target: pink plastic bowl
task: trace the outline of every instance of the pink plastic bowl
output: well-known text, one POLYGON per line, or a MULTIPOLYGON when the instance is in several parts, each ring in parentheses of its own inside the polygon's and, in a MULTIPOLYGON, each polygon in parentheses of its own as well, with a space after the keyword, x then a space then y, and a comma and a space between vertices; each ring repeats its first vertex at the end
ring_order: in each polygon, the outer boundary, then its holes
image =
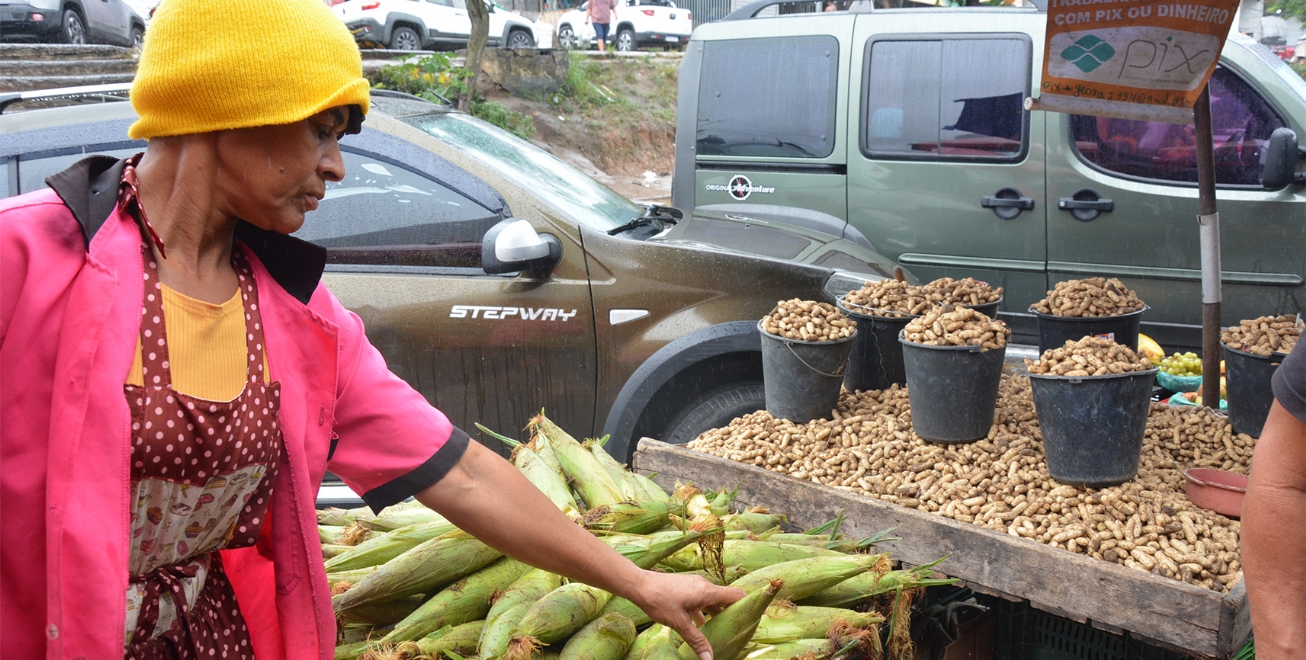
POLYGON ((1248 484, 1248 476, 1223 470, 1207 468, 1192 468, 1184 471, 1186 496, 1189 501, 1200 507, 1212 510, 1229 518, 1236 519, 1240 517, 1242 503, 1248 484))

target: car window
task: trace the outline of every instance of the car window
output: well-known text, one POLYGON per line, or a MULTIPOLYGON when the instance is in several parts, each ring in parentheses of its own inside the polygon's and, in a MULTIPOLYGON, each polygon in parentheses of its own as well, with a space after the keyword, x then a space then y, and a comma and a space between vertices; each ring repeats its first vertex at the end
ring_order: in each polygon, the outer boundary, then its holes
POLYGON ((403 117, 403 121, 438 138, 535 194, 571 219, 596 230, 605 231, 615 228, 642 214, 643 209, 555 156, 503 130, 471 117, 454 113, 435 113, 426 115, 403 117))
POLYGON ((446 186, 397 164, 350 151, 343 151, 346 178, 338 183, 328 183, 326 194, 317 211, 308 214, 304 225, 294 236, 328 248, 328 262, 338 264, 397 265, 480 268, 480 248, 483 235, 502 218, 498 215, 446 186))
POLYGON ((709 41, 704 43, 697 117, 697 154, 705 156, 747 156, 801 158, 825 158, 833 152, 835 133, 837 77, 839 46, 836 37, 822 35, 795 37, 709 41))
MULTIPOLYGON (((1188 183, 1197 183, 1197 168, 1194 126, 1076 115, 1071 120, 1072 137, 1077 150, 1083 159, 1109 172, 1139 178, 1188 183)), ((1272 132, 1285 123, 1256 91, 1230 70, 1218 66, 1210 81, 1210 89, 1217 184, 1259 186, 1262 172, 1261 154, 1272 132)))
POLYGON ((870 158, 885 158, 1010 160, 1022 158, 1025 150, 1027 115, 1022 103, 1028 87, 1030 49, 1028 40, 996 37, 991 39, 881 40, 870 45, 862 123, 863 149, 870 158))
POLYGON ((119 159, 126 158, 144 150, 144 146, 134 146, 129 148, 101 151, 91 150, 62 155, 31 158, 20 157, 18 165, 18 193, 26 193, 47 187, 45 181, 47 177, 62 171, 90 155, 107 155, 119 159))

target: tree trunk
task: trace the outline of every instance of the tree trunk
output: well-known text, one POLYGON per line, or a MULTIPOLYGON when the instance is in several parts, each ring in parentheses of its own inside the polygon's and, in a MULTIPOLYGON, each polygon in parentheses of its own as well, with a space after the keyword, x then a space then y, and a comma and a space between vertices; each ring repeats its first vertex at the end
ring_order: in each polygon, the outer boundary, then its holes
POLYGON ((457 101, 458 108, 465 112, 470 112, 471 102, 476 93, 477 83, 481 70, 481 58, 488 39, 488 7, 484 0, 467 0, 466 4, 469 17, 471 21, 471 29, 465 62, 465 67, 469 73, 467 90, 457 101))

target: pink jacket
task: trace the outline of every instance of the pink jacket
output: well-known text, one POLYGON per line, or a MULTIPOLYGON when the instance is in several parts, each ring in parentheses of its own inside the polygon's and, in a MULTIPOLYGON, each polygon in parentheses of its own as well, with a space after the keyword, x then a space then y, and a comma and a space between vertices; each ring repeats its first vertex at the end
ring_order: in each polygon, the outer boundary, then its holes
MULTIPOLYGON (((116 658, 123 650, 129 531, 129 410, 122 391, 138 337, 143 289, 140 233, 131 218, 114 209, 98 232, 85 229, 87 209, 101 202, 58 186, 57 177, 84 181, 104 169, 104 162, 73 172, 85 162, 49 180, 59 191, 44 190, 0 201, 0 618, 0 648, 5 658, 116 658)), ((280 419, 285 442, 271 510, 257 547, 222 552, 224 564, 246 617, 258 658, 328 659, 334 656, 335 626, 314 516, 315 493, 328 467, 376 508, 406 498, 438 480, 459 460, 469 438, 391 371, 365 336, 362 323, 317 282, 324 258, 320 248, 245 226, 238 231, 255 272, 263 309, 271 377, 282 382, 280 419), (302 269, 294 262, 306 254, 310 263, 302 269)))

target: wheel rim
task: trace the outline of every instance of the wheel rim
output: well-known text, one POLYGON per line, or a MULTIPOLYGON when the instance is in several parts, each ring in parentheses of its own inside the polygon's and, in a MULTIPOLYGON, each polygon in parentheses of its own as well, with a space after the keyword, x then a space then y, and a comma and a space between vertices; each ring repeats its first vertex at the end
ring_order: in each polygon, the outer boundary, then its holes
POLYGON ((533 44, 532 44, 530 39, 525 33, 519 32, 515 32, 510 35, 509 44, 509 48, 531 48, 533 44))
POLYGON ((70 44, 76 44, 80 45, 85 43, 85 33, 79 17, 75 14, 70 14, 67 21, 66 30, 67 37, 70 44))
POLYGON ((628 31, 623 31, 618 36, 618 50, 623 51, 628 51, 632 50, 633 42, 633 38, 628 31))
POLYGON ((564 48, 573 49, 576 47, 576 42, 577 40, 574 33, 570 27, 564 27, 559 32, 559 39, 560 43, 564 48))
POLYGON ((400 50, 419 50, 416 37, 411 31, 403 31, 396 35, 395 40, 395 46, 400 50))
POLYGON ((143 34, 139 32, 133 32, 132 47, 140 49, 143 45, 143 34))

